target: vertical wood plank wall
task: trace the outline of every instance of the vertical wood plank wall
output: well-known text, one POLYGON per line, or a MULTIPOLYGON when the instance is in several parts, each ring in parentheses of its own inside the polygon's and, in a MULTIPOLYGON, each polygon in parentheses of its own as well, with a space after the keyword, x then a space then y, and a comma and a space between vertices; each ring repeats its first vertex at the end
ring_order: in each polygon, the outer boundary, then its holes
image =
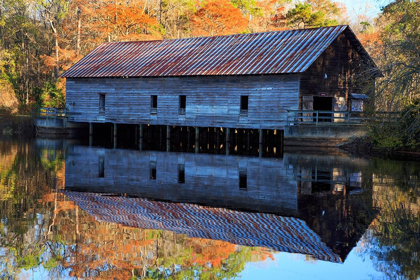
POLYGON ((101 78, 67 79, 67 107, 74 117, 74 122, 107 122, 131 124, 141 124, 185 126, 278 129, 284 128, 286 120, 286 110, 298 110, 299 90, 299 75, 270 75, 268 76, 214 76, 180 77, 131 78, 127 79, 117 78, 101 78), (248 111, 245 115, 240 113, 240 95, 248 95, 249 105, 248 111), (179 95, 186 95, 186 106, 185 115, 179 114, 179 95), (151 95, 158 95, 158 105, 156 114, 151 113, 151 95), (105 112, 99 112, 99 94, 105 94, 105 112))

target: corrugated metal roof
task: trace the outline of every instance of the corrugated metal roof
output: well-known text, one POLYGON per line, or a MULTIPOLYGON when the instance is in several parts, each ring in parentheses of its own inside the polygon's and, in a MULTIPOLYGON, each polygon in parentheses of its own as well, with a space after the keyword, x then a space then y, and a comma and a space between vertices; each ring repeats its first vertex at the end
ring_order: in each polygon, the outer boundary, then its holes
POLYGON ((218 208, 205 207, 193 204, 161 202, 138 198, 132 198, 109 196, 105 194, 70 192, 63 193, 81 208, 100 221, 122 224, 126 226, 147 229, 168 230, 180 234, 185 234, 190 237, 221 240, 240 245, 264 247, 279 251, 307 254, 321 260, 342 263, 341 258, 328 247, 315 232, 310 229, 304 221, 293 217, 285 217, 263 213, 250 213, 218 208))
POLYGON ((91 77, 141 77, 174 76, 219 75, 245 75, 299 73, 305 71, 320 55, 348 26, 337 26, 312 29, 293 30, 224 36, 192 38, 170 40, 103 43, 64 73, 62 77, 72 78, 91 77))

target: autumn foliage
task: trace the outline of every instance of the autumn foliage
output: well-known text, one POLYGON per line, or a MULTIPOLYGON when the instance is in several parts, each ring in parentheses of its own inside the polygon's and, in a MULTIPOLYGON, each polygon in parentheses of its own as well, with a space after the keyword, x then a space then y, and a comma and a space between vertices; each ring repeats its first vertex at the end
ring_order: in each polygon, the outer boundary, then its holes
POLYGON ((196 13, 193 18, 193 22, 194 30, 193 35, 206 36, 224 35, 245 32, 247 25, 247 21, 239 9, 234 7, 232 3, 226 0, 210 0, 203 5, 196 13))
POLYGON ((127 2, 123 1, 120 2, 111 0, 107 0, 99 2, 89 9, 89 6, 84 8, 86 15, 83 17, 86 22, 92 22, 90 29, 103 37, 105 34, 107 41, 122 40, 139 40, 147 38, 147 35, 153 35, 158 38, 161 37, 154 30, 158 29, 158 23, 155 17, 153 18, 146 14, 143 8, 144 3, 140 2, 130 1, 127 2))

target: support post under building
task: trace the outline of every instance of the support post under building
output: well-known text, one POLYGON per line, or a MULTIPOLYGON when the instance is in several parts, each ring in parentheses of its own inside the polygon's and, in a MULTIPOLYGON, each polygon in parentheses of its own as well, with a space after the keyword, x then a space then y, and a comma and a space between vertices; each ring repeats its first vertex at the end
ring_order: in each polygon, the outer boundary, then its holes
POLYGON ((139 150, 141 151, 143 148, 143 135, 144 133, 143 128, 143 124, 139 124, 139 150))
POLYGON ((117 123, 114 123, 113 126, 113 146, 115 150, 117 147, 117 123))

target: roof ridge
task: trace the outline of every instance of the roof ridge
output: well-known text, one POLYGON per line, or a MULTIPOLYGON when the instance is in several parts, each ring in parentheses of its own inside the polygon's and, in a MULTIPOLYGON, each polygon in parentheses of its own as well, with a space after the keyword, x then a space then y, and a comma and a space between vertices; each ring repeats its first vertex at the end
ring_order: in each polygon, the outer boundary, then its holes
POLYGON ((243 33, 229 34, 225 35, 207 36, 188 37, 182 38, 159 39, 153 40, 140 40, 126 41, 104 42, 100 44, 119 44, 128 43, 157 42, 168 41, 187 40, 205 38, 214 38, 229 37, 242 36, 255 35, 272 33, 293 32, 304 31, 308 31, 322 29, 328 29, 340 27, 345 27, 343 26, 349 27, 349 25, 336 25, 332 26, 320 27, 307 28, 291 29, 279 30, 265 31, 261 32, 243 33))

